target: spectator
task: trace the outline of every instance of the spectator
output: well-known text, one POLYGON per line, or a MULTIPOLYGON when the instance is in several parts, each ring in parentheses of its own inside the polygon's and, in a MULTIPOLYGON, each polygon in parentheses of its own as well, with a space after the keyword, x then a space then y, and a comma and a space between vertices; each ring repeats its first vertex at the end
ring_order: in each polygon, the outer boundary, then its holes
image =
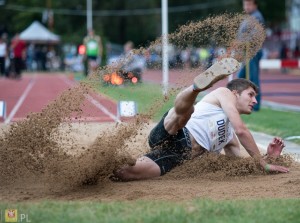
POLYGON ((7 45, 5 41, 4 41, 2 37, 0 37, 0 76, 5 76, 5 63, 7 55, 7 45))
POLYGON ((180 54, 180 58, 184 66, 184 68, 188 69, 190 66, 190 59, 191 49, 189 48, 185 48, 187 49, 182 50, 180 54))
MULTIPOLYGON (((249 62, 249 79, 254 83, 260 88, 260 79, 259 62, 262 57, 262 49, 260 49, 257 53, 249 62)), ((261 13, 258 9, 257 2, 256 0, 243 0, 243 7, 245 12, 249 15, 253 16, 256 20, 262 24, 264 24, 264 19, 261 13)), ((258 111, 260 109, 261 99, 261 92, 260 89, 256 97, 257 101, 257 103, 254 108, 254 111, 258 111)), ((241 70, 239 72, 237 76, 239 78, 246 78, 246 66, 243 66, 241 70)), ((244 33, 244 29, 247 29, 247 25, 248 21, 246 19, 242 24, 240 28, 240 32, 244 33)))
MULTIPOLYGON (((280 59, 283 60, 288 58, 288 52, 289 50, 286 44, 286 43, 283 42, 280 50, 280 59)), ((288 71, 286 67, 282 67, 284 68, 281 68, 281 72, 283 73, 287 73, 288 71)))
POLYGON ((122 64, 122 65, 121 69, 125 72, 127 73, 130 72, 137 78, 137 81, 141 82, 142 80, 142 75, 144 68, 145 70, 146 63, 144 57, 138 54, 133 52, 134 47, 134 43, 131 41, 129 41, 124 44, 124 54, 122 60, 121 58, 122 64))
POLYGON ((37 46, 36 53, 37 69, 41 71, 46 71, 47 69, 46 65, 47 59, 47 47, 43 46, 39 46, 38 48, 37 46))
POLYGON ((300 51, 299 46, 298 44, 295 48, 294 53, 294 55, 293 55, 295 59, 299 59, 300 57, 300 51))
POLYGON ((28 47, 26 53, 26 66, 28 71, 33 71, 35 66, 34 67, 35 57, 35 47, 33 43, 30 43, 28 47))
POLYGON ((15 77, 16 79, 20 79, 21 77, 21 73, 24 67, 24 60, 26 56, 26 45, 24 41, 19 38, 19 34, 17 33, 13 39, 11 44, 11 48, 13 55, 12 54, 13 60, 13 64, 15 73, 15 77))

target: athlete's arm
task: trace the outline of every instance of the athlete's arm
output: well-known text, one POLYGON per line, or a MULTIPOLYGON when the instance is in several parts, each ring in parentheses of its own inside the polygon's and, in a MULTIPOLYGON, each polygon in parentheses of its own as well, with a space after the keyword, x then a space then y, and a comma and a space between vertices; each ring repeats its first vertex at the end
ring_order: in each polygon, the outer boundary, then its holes
MULTIPOLYGON (((242 120, 238 111, 236 107, 236 98, 235 94, 226 88, 220 88, 214 91, 214 95, 217 99, 218 103, 219 103, 221 108, 222 108, 229 119, 231 123, 240 142, 249 154, 250 156, 259 161, 260 165, 265 169, 267 164, 265 160, 262 159, 261 155, 252 135, 242 120)), ((288 172, 288 168, 283 167, 274 165, 268 165, 267 167, 269 171, 288 172)))
POLYGON ((237 100, 235 94, 228 89, 226 88, 220 88, 214 91, 214 95, 216 98, 219 105, 223 110, 229 119, 229 120, 233 127, 238 138, 249 154, 251 156, 254 158, 258 158, 258 160, 261 156, 261 155, 252 135, 242 120, 238 111, 236 107, 237 100))
POLYGON ((233 134, 233 138, 228 144, 224 146, 224 149, 225 155, 230 156, 241 157, 240 150, 240 145, 238 140, 235 134, 233 134))

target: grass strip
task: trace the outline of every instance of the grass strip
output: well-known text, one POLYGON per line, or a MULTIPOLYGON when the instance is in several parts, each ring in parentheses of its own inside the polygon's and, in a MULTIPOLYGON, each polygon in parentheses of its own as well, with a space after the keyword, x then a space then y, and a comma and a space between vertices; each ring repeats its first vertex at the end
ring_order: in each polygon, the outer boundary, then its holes
POLYGON ((230 223, 265 222, 263 223, 290 222, 298 222, 300 215, 299 209, 300 203, 300 199, 277 199, 255 200, 247 200, 215 201, 203 199, 179 202, 155 201, 112 202, 111 203, 93 202, 74 202, 48 201, 33 203, 16 203, 0 204, 0 208, 3 214, 5 209, 17 209, 20 219, 20 214, 24 214, 32 223, 36 222, 51 223, 62 222, 60 223, 78 222, 82 223, 89 222, 111 222, 116 223, 120 222, 167 223, 197 222, 208 223, 216 223, 214 222, 230 223))

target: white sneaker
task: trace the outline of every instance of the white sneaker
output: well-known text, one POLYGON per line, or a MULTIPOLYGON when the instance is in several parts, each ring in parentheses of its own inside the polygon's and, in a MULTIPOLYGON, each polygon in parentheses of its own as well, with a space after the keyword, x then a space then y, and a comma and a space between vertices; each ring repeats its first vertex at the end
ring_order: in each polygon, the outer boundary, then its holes
POLYGON ((240 66, 239 62, 233 58, 223 58, 223 59, 215 63, 205 71, 200 74, 194 78, 194 90, 197 91, 202 91, 209 88, 210 87, 215 83, 220 80, 239 70, 240 66))

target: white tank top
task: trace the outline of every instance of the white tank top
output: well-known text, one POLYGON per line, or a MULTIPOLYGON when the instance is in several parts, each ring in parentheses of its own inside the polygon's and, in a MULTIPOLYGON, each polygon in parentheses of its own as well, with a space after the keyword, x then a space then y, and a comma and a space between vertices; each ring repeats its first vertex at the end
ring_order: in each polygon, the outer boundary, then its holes
POLYGON ((186 125, 186 127, 190 132, 197 142, 200 145, 208 151, 213 152, 220 153, 224 146, 231 140, 232 140, 234 131, 230 123, 228 118, 220 107, 204 102, 200 101, 195 105, 195 109, 190 119, 186 125))

